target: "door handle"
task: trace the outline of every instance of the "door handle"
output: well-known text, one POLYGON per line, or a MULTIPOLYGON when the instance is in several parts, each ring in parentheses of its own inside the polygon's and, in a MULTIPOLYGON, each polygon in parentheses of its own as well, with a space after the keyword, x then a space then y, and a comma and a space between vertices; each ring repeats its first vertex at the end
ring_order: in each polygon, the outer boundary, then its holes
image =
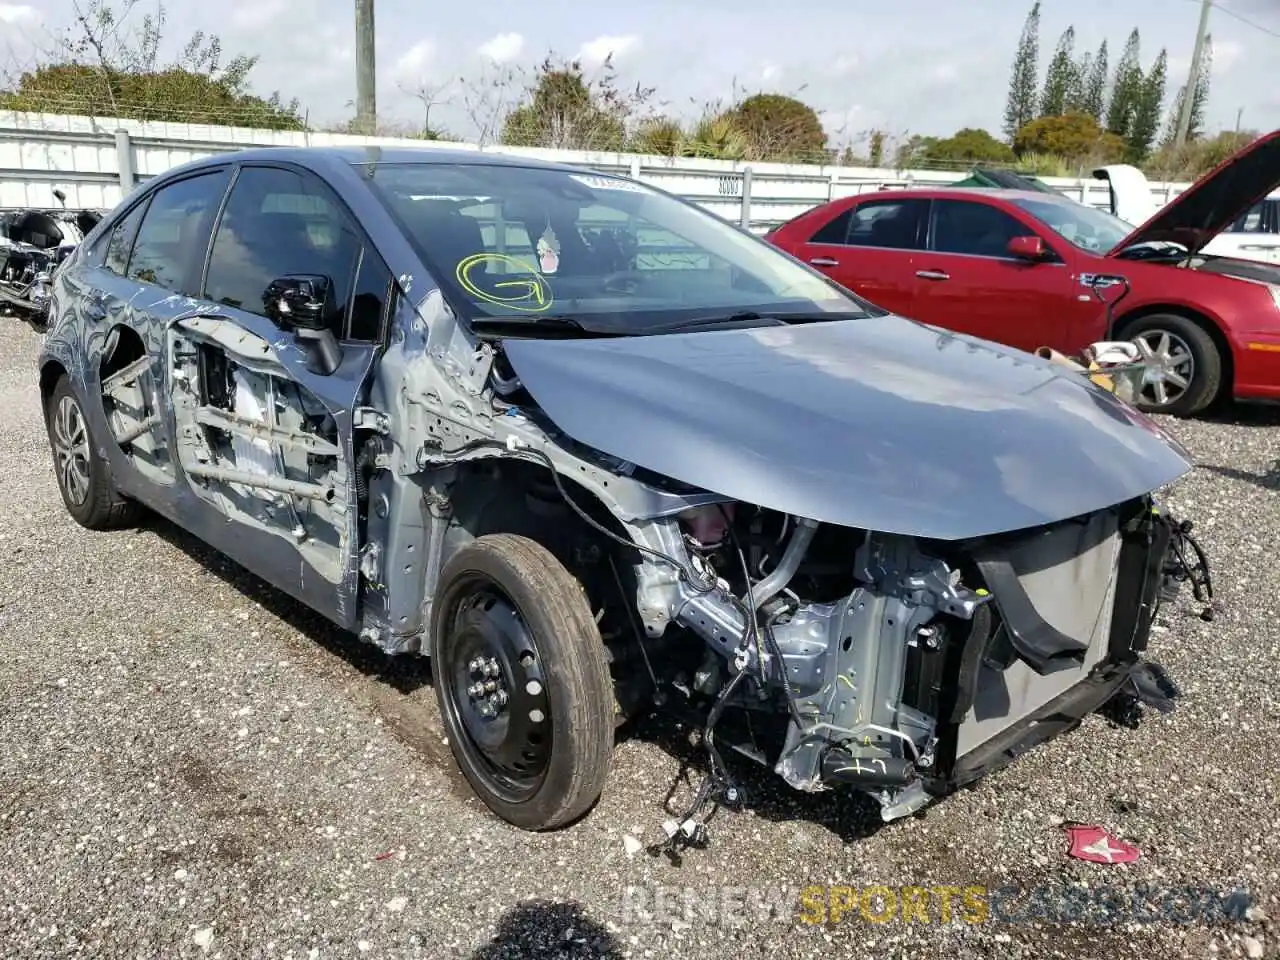
POLYGON ((834 259, 826 257, 817 257, 809 260, 809 264, 817 266, 834 267, 839 265, 838 261, 834 259))
POLYGON ((940 270, 921 270, 916 272, 916 276, 923 279, 934 280, 948 280, 950 275, 945 272, 940 270))

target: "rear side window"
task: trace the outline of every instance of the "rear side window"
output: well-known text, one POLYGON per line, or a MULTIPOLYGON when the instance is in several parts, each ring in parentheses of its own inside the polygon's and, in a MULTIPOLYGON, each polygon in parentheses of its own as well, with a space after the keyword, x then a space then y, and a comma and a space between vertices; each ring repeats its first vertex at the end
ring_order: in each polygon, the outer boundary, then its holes
POLYGON ((360 237, 347 215, 338 207, 323 184, 310 175, 288 169, 269 167, 246 167, 236 180, 214 238, 205 285, 206 298, 264 317, 264 292, 273 281, 289 275, 322 275, 331 282, 331 294, 327 324, 339 339, 378 340, 382 311, 390 284, 390 275, 373 250, 365 251, 360 237))
POLYGON ((1010 240, 1016 237, 1034 235, 1035 231, 1000 209, 983 203, 952 200, 939 200, 935 204, 931 249, 937 252, 1001 258, 1009 257, 1007 249, 1010 240))
POLYGON ((845 212, 821 228, 809 242, 850 246, 860 246, 895 249, 915 249, 919 247, 920 228, 927 211, 929 201, 920 199, 895 199, 863 203, 845 212))
POLYGON ((1276 234, 1280 232, 1280 199, 1267 199, 1258 203, 1237 219, 1227 232, 1242 233, 1276 234))
POLYGON ((224 170, 185 179, 162 188, 155 193, 142 221, 128 264, 128 278, 158 286, 186 296, 197 296, 199 273, 207 247, 210 225, 225 188, 227 176, 224 170))
POLYGON ((139 203, 122 218, 112 229, 107 238, 102 266, 108 271, 122 277, 127 275, 129 259, 136 233, 148 205, 144 201, 139 203))

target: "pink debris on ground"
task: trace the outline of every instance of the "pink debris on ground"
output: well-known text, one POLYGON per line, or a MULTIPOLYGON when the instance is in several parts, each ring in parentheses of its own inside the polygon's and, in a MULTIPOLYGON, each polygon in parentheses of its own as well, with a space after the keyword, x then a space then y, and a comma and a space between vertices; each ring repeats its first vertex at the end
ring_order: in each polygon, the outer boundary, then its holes
POLYGON ((1069 840, 1068 854, 1076 859, 1103 864, 1132 863, 1140 858, 1142 852, 1136 847, 1110 834, 1101 827, 1093 825, 1074 824, 1066 827, 1069 840))

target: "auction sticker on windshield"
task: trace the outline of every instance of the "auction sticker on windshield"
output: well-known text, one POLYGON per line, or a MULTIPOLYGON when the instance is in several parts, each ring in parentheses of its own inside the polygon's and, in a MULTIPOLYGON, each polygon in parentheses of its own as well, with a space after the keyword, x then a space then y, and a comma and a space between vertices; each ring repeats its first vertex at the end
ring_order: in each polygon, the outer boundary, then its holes
POLYGON ((642 184, 627 180, 603 176, 571 174, 571 178, 593 189, 608 190, 642 193, 651 193, 650 189, 642 184))

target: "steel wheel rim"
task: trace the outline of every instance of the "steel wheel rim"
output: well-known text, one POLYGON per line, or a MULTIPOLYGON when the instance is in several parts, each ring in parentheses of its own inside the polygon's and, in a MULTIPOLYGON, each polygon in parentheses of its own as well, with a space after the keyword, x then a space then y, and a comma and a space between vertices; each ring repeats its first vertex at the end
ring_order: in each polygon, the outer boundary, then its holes
POLYGON ((1158 327, 1138 334, 1131 340, 1138 348, 1141 355, 1141 362, 1146 365, 1140 394, 1142 399, 1156 406, 1166 406, 1175 402, 1187 393, 1194 379, 1196 371, 1194 355, 1186 341, 1176 333, 1158 327))
POLYGON ((53 443, 59 482, 64 493, 74 505, 81 505, 88 499, 90 483, 90 450, 87 426, 79 406, 72 396, 63 396, 60 400, 53 419, 53 443))
POLYGON ((552 744, 550 702, 547 693, 544 667, 536 642, 512 601, 488 578, 477 575, 457 587, 436 677, 444 686, 444 704, 460 747, 472 772, 480 777, 489 791, 506 802, 519 803, 534 795, 545 780, 552 744), (485 703, 494 712, 486 716, 485 703))

